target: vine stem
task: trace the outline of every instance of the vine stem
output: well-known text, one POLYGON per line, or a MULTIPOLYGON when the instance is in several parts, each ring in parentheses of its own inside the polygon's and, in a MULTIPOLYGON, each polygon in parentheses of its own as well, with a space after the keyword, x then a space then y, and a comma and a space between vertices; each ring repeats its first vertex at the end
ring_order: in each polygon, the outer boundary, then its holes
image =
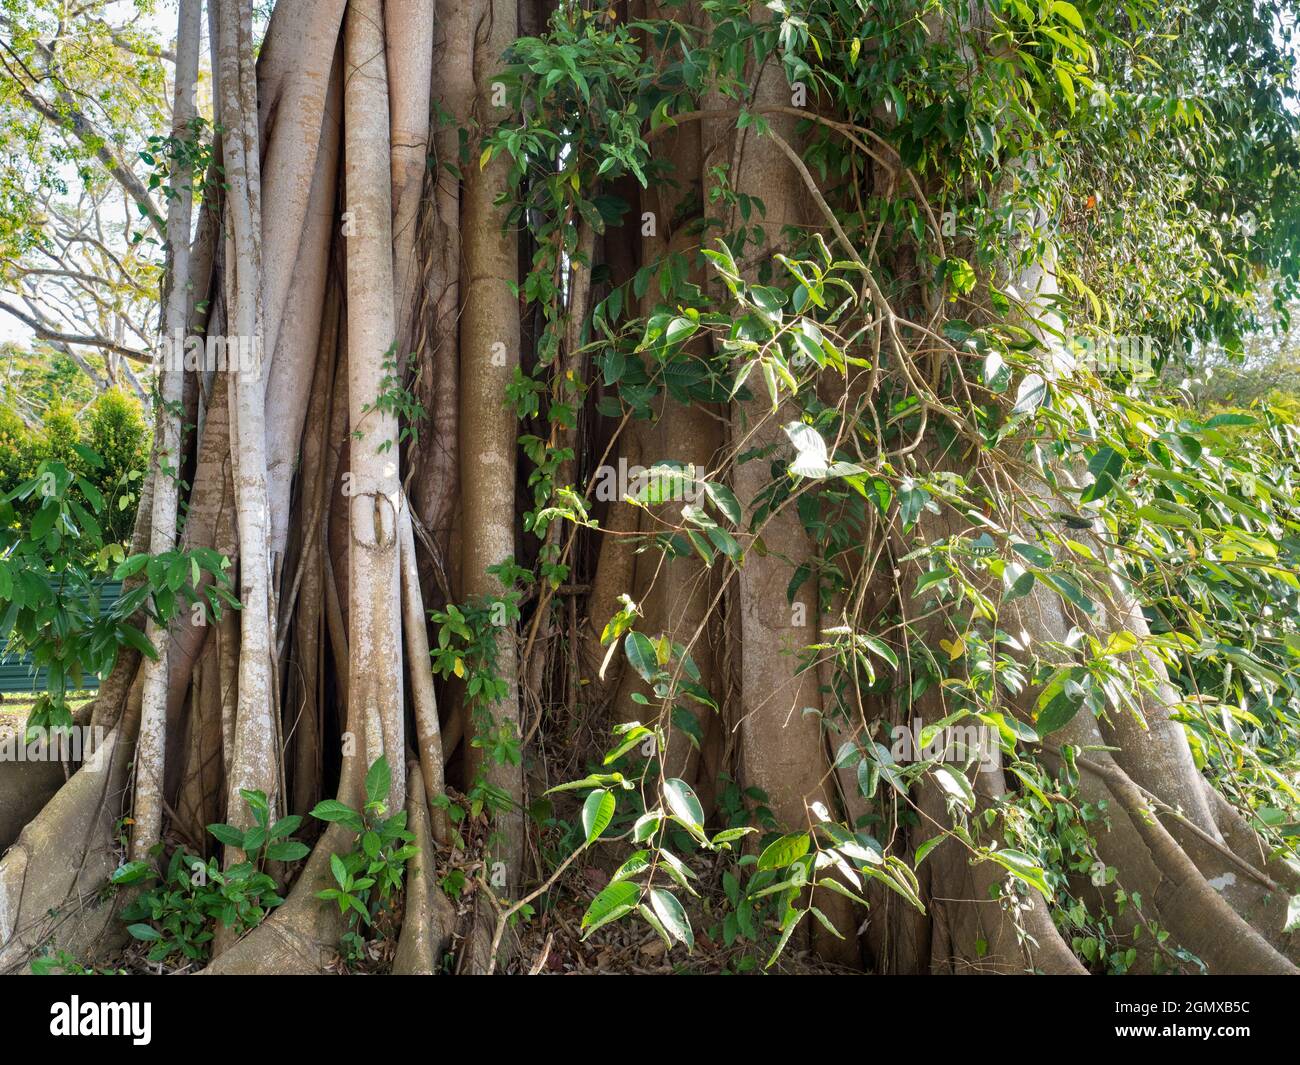
POLYGON ((564 860, 547 880, 530 893, 502 910, 489 889, 488 896, 497 912, 497 921, 491 944, 487 975, 494 975, 496 967, 498 953, 508 920, 523 907, 550 889, 578 856, 587 850, 588 844, 583 844, 564 860))

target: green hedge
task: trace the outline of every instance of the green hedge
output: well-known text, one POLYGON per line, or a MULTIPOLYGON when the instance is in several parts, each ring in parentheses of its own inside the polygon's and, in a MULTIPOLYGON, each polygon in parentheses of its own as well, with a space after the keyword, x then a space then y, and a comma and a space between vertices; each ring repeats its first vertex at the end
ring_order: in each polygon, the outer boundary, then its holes
MULTIPOLYGON (((81 409, 62 403, 50 405, 39 428, 29 428, 13 409, 0 404, 0 497, 34 476, 41 461, 53 458, 63 463, 76 475, 83 476, 100 491, 108 502, 105 514, 105 541, 126 541, 132 531, 141 483, 149 456, 152 435, 138 400, 117 388, 103 392, 81 409), (95 469, 85 462, 73 445, 90 448, 104 460, 103 468, 95 469)), ((37 496, 17 505, 21 517, 27 518, 40 501, 37 496)))

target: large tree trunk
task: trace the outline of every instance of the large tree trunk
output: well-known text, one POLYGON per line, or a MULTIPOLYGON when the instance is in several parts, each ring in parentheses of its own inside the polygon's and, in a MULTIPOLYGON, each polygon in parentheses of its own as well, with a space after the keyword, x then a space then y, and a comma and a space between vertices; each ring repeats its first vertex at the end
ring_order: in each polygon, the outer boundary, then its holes
MULTIPOLYGON (((473 150, 464 181, 461 220, 463 309, 460 330, 460 415, 462 507, 461 592, 465 598, 498 596, 503 589, 498 579, 487 571, 516 556, 514 511, 516 422, 505 395, 520 360, 520 317, 513 287, 519 272, 516 236, 506 231, 495 200, 507 192, 507 163, 501 157, 481 167, 473 150)), ((514 37, 516 15, 513 0, 479 0, 472 16, 473 37, 474 118, 480 131, 502 117, 495 89, 501 54, 514 37)), ((495 633, 497 674, 507 679, 510 691, 499 703, 479 707, 472 727, 480 736, 495 728, 514 738, 520 736, 516 641, 507 628, 495 633)), ((511 895, 523 879, 523 810, 516 808, 499 816, 495 846, 486 861, 498 874, 493 888, 511 895)), ((521 767, 484 758, 477 747, 469 752, 467 774, 483 778, 519 803, 524 799, 521 767)), ((490 964, 481 930, 471 942, 470 969, 485 971, 490 964)), ((480 899, 477 917, 480 930, 490 926, 494 919, 487 903, 480 899)))
MULTIPOLYGON (((160 840, 166 747, 168 662, 165 651, 144 664, 142 721, 136 755, 136 784, 132 855, 143 860, 160 840)), ((164 364, 159 373, 156 459, 157 463, 151 509, 149 553, 156 555, 171 551, 176 543, 178 484, 181 473, 181 411, 183 367, 164 364)), ((176 192, 167 213, 169 268, 162 334, 172 341, 171 359, 181 359, 184 349, 176 340, 188 331, 190 300, 190 224, 193 205, 192 180, 187 165, 177 158, 171 167, 171 183, 176 192)), ((201 21, 201 0, 185 0, 180 7, 172 135, 183 142, 192 137, 191 123, 197 113, 194 96, 198 76, 201 21)), ((151 617, 145 635, 153 647, 164 647, 164 626, 151 617)))
POLYGON ((272 670, 273 618, 268 515, 262 284, 262 206, 256 84, 252 52, 251 12, 236 0, 218 0, 220 114, 226 129, 223 144, 227 179, 226 218, 225 295, 228 335, 238 339, 242 349, 253 354, 252 365, 229 370, 232 379, 227 390, 231 419, 231 450, 240 552, 240 640, 238 660, 238 693, 228 773, 228 817, 242 828, 251 825, 251 815, 239 791, 260 790, 276 810, 281 786, 277 695, 272 670))

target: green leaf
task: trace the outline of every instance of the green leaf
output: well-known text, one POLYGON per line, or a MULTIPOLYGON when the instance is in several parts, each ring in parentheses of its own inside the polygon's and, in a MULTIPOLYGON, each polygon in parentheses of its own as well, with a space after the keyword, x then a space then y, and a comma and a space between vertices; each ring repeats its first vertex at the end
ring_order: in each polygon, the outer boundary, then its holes
POLYGON ((591 774, 579 780, 564 783, 548 789, 544 794, 550 794, 563 791, 574 790, 590 787, 600 787, 617 784, 625 790, 630 789, 633 785, 624 778, 621 773, 615 772, 606 774, 591 774))
POLYGON ((664 342, 669 345, 676 345, 682 343, 696 332, 698 328, 698 323, 682 317, 675 317, 669 323, 664 333, 664 342))
POLYGON ((109 882, 116 886, 138 883, 155 875, 153 867, 148 861, 133 861, 124 864, 116 869, 109 877, 109 882))
POLYGON ((291 862, 299 860, 309 854, 309 848, 303 843, 296 841, 281 841, 270 845, 267 849, 267 858, 272 861, 285 862, 291 862))
POLYGON ((974 809, 975 803, 975 797, 970 784, 964 774, 939 764, 933 768, 933 777, 947 795, 968 810, 974 809))
POLYGON ((125 580, 141 570, 149 561, 151 556, 145 553, 130 556, 117 565, 113 574, 113 579, 119 581, 125 580))
POLYGON ((1045 687, 1039 698, 1040 709, 1034 724, 1039 736, 1046 736, 1062 728, 1070 722, 1083 705, 1086 697, 1086 690, 1069 676, 1068 672, 1059 675, 1045 687))
POLYGON ((757 867, 759 871, 784 869, 808 853, 811 847, 811 838, 809 833, 782 835, 766 847, 759 858, 757 867))
POLYGON ((1053 897, 1052 891, 1046 880, 1042 868, 1037 865, 1032 857, 1018 850, 1007 848, 989 852, 989 858, 1001 865, 1019 879, 1040 891, 1049 902, 1053 897))
POLYGON ((863 633, 857 634, 856 639, 885 661, 896 671, 899 667, 899 659, 893 649, 881 639, 872 635, 863 633))
POLYGON ((632 631, 627 634, 624 643, 625 654, 629 662, 640 676, 649 682, 659 671, 658 661, 653 642, 642 633, 632 631))
POLYGON ((1247 427, 1257 425, 1259 420, 1249 415, 1231 413, 1217 414, 1205 423, 1207 428, 1215 429, 1223 427, 1247 427))
POLYGON ((276 821, 271 827, 270 834, 272 839, 282 839, 293 834, 301 824, 303 818, 299 815, 290 815, 276 821))
POLYGON ((706 530, 708 538, 725 556, 733 561, 738 561, 742 553, 739 544, 731 534, 719 527, 713 527, 706 530))
POLYGON ((693 949, 694 935, 687 915, 679 900, 672 894, 662 889, 652 888, 650 892, 650 903, 654 912, 670 935, 685 945, 689 953, 693 949))
POLYGON ((127 932, 134 938, 142 941, 151 942, 156 942, 162 939, 162 935, 158 930, 147 924, 139 923, 127 925, 127 932))
POLYGON ((623 737, 616 747, 606 754, 603 760, 602 765, 610 765, 632 748, 643 742, 644 738, 653 735, 649 730, 643 726, 637 725, 629 730, 623 737))
POLYGON ((1007 562, 1002 573, 1003 589, 1002 601, 1009 602, 1027 595, 1032 589, 1036 579, 1034 573, 1025 569, 1019 564, 1015 562, 1007 562))
POLYGON ((931 851, 932 851, 947 838, 945 835, 940 834, 929 839, 920 844, 916 849, 913 861, 914 868, 918 868, 931 851))
POLYGON ((582 939, 586 939, 591 933, 606 924, 619 919, 634 908, 640 896, 640 889, 638 885, 625 880, 610 884, 593 899, 581 921, 582 939))
POLYGON ((30 539, 35 540, 42 540, 48 535, 61 512, 60 506, 56 500, 50 497, 36 513, 31 522, 30 529, 30 539))
POLYGON ((1067 0, 1053 0, 1051 7, 1053 13, 1059 15, 1081 32, 1085 32, 1084 22, 1076 7, 1067 0))
POLYGON ((1096 609, 1095 605, 1078 587, 1072 579, 1062 574, 1051 573, 1045 574, 1045 578, 1058 592, 1061 596, 1080 609, 1089 614, 1094 613, 1096 609))
POLYGON ((775 962, 784 950, 790 939, 802 916, 802 910, 798 918, 789 922, 784 928, 776 946, 765 964, 765 968, 770 968, 775 962))
POLYGON ((1090 503, 1101 499, 1108 495, 1115 487, 1115 481, 1110 474, 1103 472, 1096 476, 1093 482, 1084 489, 1080 496, 1080 503, 1090 503))
POLYGON ((118 626, 118 635, 124 642, 150 659, 157 660, 159 654, 143 632, 129 624, 123 623, 118 626))
POLYGON ((386 757, 381 755, 370 767, 365 777, 365 791, 369 803, 387 803, 391 785, 391 772, 386 757))
POLYGON ((664 781, 662 787, 664 798, 671 812, 688 826, 702 831, 704 816, 702 806, 694 792, 686 782, 677 778, 669 778, 664 781))
POLYGON ((91 448, 81 444, 73 443, 72 448, 87 465, 94 469, 102 469, 105 465, 105 461, 96 451, 91 448))
POLYGON ((349 875, 345 864, 342 858, 337 854, 330 854, 330 860, 331 872, 340 887, 346 889, 348 885, 349 875))
POLYGON ((1022 381, 1018 389, 1016 400, 1013 410, 1013 415, 1022 415, 1029 414, 1035 411, 1044 403, 1047 393, 1047 386, 1045 380, 1039 374, 1029 374, 1022 381))
POLYGON ((1162 438, 1167 442, 1172 450, 1189 465, 1198 465, 1203 452, 1202 444, 1192 436, 1168 434, 1162 438))
POLYGON ((1053 563, 1053 558, 1051 554, 1039 546, 1026 543, 1014 542, 1011 547, 1019 554, 1032 564, 1041 568, 1049 568, 1053 563))
POLYGON ((951 578, 952 574, 950 570, 945 567, 941 567, 929 571, 919 577, 912 597, 918 597, 925 591, 951 578))
POLYGON ((1124 455, 1109 447, 1101 447, 1089 460, 1088 469, 1095 479, 1107 474, 1112 479, 1118 479, 1122 472, 1125 460, 1124 455))
POLYGON ((904 531, 908 530, 918 519, 922 511, 930 502, 930 494, 922 488, 917 487, 910 479, 905 479, 900 485, 898 494, 899 502, 899 516, 903 524, 904 531))
POLYGON ((642 903, 637 908, 643 918, 660 937, 668 950, 672 949, 673 941, 660 919, 650 907, 642 903))
POLYGON ((964 258, 952 257, 943 261, 943 276, 952 287, 954 292, 961 295, 971 292, 975 286, 977 277, 973 268, 964 258))
POLYGON ((599 790, 591 793, 584 802, 581 817, 587 845, 589 845, 601 835, 611 822, 615 811, 616 801, 613 792, 608 790, 599 790))
POLYGON ((658 811, 652 811, 640 816, 633 825, 632 839, 638 843, 647 841, 658 831, 663 820, 662 814, 658 811))
POLYGON ((688 710, 680 706, 675 706, 672 711, 671 718, 674 727, 685 735, 696 750, 700 750, 704 740, 703 732, 695 715, 688 710))
POLYGON ((739 525, 742 519, 742 510, 738 500, 730 488, 723 484, 705 481, 704 485, 706 493, 715 506, 735 525, 739 525))
POLYGON ((82 477, 77 477, 76 482, 83 495, 97 513, 102 511, 104 506, 104 500, 101 492, 91 483, 82 477))
POLYGON ((991 351, 985 358, 982 370, 983 381, 986 388, 993 393, 1003 393, 1010 384, 1011 372, 1002 355, 996 351, 991 351))
POLYGON ((207 826, 208 832, 224 845, 243 850, 244 842, 244 833, 230 825, 224 824, 212 824, 207 826))
POLYGON ((758 831, 755 827, 746 827, 726 829, 717 833, 713 838, 711 842, 715 848, 735 841, 758 831))
POLYGON ((611 883, 616 883, 636 876, 650 868, 649 854, 648 850, 643 849, 635 852, 617 869, 611 878, 611 883))
POLYGON ((330 799, 320 802, 311 812, 311 816, 323 821, 341 823, 354 831, 359 832, 364 829, 364 824, 359 813, 339 800, 330 799))
POLYGON ((826 930, 839 939, 844 940, 845 936, 836 928, 828 916, 815 906, 810 906, 809 910, 818 920, 826 930))
POLYGON ((681 859, 662 847, 658 853, 662 863, 660 867, 677 883, 692 895, 699 895, 689 884, 689 880, 697 876, 681 859))

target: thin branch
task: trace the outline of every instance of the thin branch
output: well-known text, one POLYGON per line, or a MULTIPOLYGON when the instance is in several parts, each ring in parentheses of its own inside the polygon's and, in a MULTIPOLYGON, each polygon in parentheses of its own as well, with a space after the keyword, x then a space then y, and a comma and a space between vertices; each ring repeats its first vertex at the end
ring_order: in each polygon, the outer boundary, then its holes
POLYGON ((31 328, 38 339, 66 344, 78 344, 98 347, 113 352, 131 360, 147 365, 152 364, 152 357, 149 353, 126 347, 101 336, 85 334, 72 334, 51 330, 37 319, 0 300, 0 310, 8 313, 18 319, 31 328))

